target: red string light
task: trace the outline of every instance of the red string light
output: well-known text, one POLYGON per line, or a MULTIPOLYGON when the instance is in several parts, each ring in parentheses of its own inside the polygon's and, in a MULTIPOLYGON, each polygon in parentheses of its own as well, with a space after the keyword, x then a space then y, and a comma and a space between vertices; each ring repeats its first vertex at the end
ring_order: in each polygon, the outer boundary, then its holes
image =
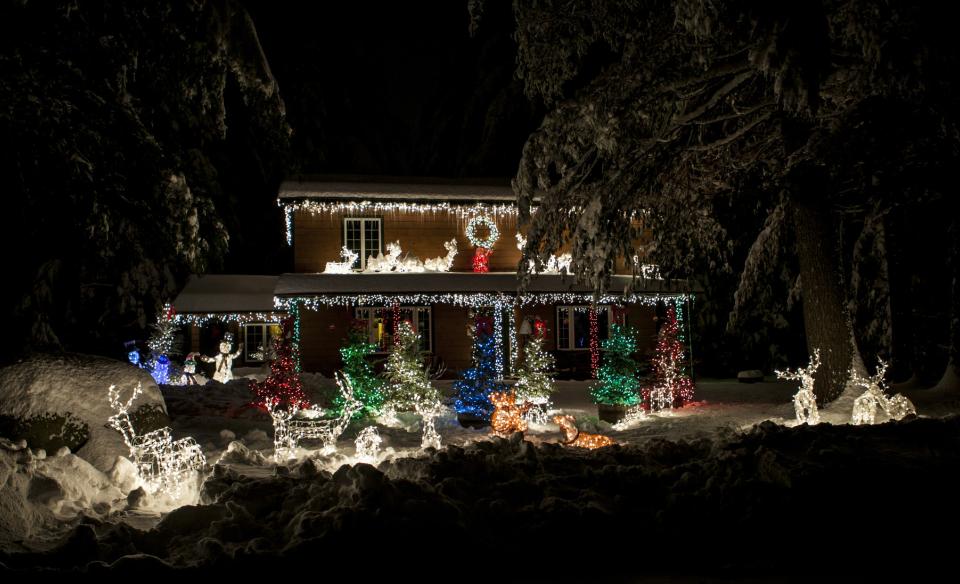
POLYGON ((590 336, 591 370, 591 374, 592 378, 596 379, 599 366, 600 355, 599 348, 599 337, 597 312, 593 307, 589 310, 590 336))
POLYGON ((481 247, 477 247, 472 260, 473 271, 476 273, 485 273, 489 272, 489 257, 494 252, 490 249, 481 247))

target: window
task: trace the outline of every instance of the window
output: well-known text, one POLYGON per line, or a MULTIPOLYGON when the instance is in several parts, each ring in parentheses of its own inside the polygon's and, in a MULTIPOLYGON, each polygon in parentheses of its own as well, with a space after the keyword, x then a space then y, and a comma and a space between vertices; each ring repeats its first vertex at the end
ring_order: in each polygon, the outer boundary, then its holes
MULTIPOLYGON (((557 306, 557 348, 561 350, 590 350, 590 329, 589 306, 557 306)), ((598 327, 598 340, 602 341, 607 339, 609 335, 609 327, 612 320, 611 307, 598 307, 597 321, 598 327)))
MULTIPOLYGON (((392 307, 357 307, 355 311, 355 318, 366 323, 369 341, 377 345, 379 351, 384 352, 389 351, 393 343, 393 336, 394 328, 392 307)), ((431 308, 427 306, 400 306, 399 311, 399 320, 410 322, 414 329, 420 336, 420 348, 424 351, 432 351, 432 327, 431 308)))
POLYGON ((272 341, 282 334, 280 325, 267 323, 243 324, 243 355, 244 361, 253 363, 258 362, 262 362, 270 359, 272 355, 272 341))
POLYGON ((378 218, 344 218, 344 246, 358 254, 360 262, 353 267, 361 270, 366 267, 367 258, 372 255, 377 255, 381 253, 382 231, 382 221, 378 218))

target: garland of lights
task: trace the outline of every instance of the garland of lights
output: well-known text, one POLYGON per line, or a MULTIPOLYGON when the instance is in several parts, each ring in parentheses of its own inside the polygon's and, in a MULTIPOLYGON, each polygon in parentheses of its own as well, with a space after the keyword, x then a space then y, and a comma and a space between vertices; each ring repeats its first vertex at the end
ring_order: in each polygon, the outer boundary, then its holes
POLYGON ((591 370, 591 378, 596 379, 599 366, 600 355, 599 346, 598 312, 593 306, 589 311, 589 324, 590 346, 591 370))
MULTIPOLYGON (((277 310, 290 311, 293 305, 301 304, 310 311, 330 307, 365 306, 380 306, 396 304, 408 305, 442 304, 474 308, 496 306, 507 308, 538 304, 565 304, 588 303, 596 300, 597 304, 612 304, 616 305, 631 304, 647 306, 655 306, 661 302, 672 302, 686 300, 691 295, 683 294, 653 294, 603 295, 596 299, 589 293, 561 292, 547 292, 513 296, 502 293, 422 293, 389 295, 385 294, 364 294, 322 295, 287 297, 274 297, 274 303, 277 310)), ((582 307, 584 311, 590 307, 582 307)))
POLYGON ((424 203, 397 201, 324 201, 309 200, 289 202, 278 198, 278 205, 284 210, 287 244, 291 246, 293 235, 293 216, 295 212, 302 211, 313 215, 337 213, 364 214, 404 213, 418 212, 424 214, 452 213, 460 217, 489 216, 515 216, 519 211, 514 203, 498 204, 459 204, 448 202, 424 203))
POLYGON ((129 415, 129 411, 133 403, 143 391, 142 384, 138 383, 129 399, 124 404, 120 400, 120 392, 114 384, 108 388, 108 401, 115 414, 108 418, 107 425, 119 432, 129 450, 130 456, 145 489, 151 493, 169 494, 176 498, 180 495, 182 482, 191 474, 200 470, 205 466, 206 460, 200 447, 192 437, 187 437, 174 441, 170 427, 164 427, 138 436, 129 415))
POLYGON ((494 220, 485 215, 479 215, 471 218, 466 227, 466 237, 471 244, 478 248, 491 249, 499 238, 499 231, 494 220), (481 225, 486 227, 489 233, 486 239, 479 239, 476 234, 476 228, 481 225))
POLYGON ((794 397, 794 404, 798 424, 806 423, 812 425, 819 423, 820 419, 814 391, 814 375, 820 364, 819 348, 815 348, 807 368, 799 368, 795 371, 787 370, 774 370, 779 379, 801 381, 801 387, 794 397))

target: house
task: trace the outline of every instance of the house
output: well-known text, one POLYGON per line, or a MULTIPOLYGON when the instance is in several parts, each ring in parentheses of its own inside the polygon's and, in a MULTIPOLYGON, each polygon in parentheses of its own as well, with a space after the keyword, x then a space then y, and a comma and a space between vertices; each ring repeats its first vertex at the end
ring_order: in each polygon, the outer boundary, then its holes
POLYGON ((244 343, 243 364, 259 363, 258 349, 276 333, 276 322, 290 314, 299 321, 301 369, 329 375, 341 366, 339 351, 351 326, 362 326, 371 342, 386 353, 393 342, 394 322, 409 321, 420 335, 422 347, 439 369, 441 362, 450 376, 470 366, 472 342, 466 331, 476 313, 487 315, 499 340, 498 366, 507 378, 533 322, 546 327, 546 348, 555 354, 561 375, 587 379, 599 356, 599 346, 614 322, 629 323, 639 331, 642 352, 654 348, 656 311, 671 301, 685 314, 690 296, 656 278, 633 279, 630 265, 624 264, 595 306, 592 289, 578 284, 566 271, 567 257, 555 258, 518 294, 517 267, 520 261, 516 198, 506 181, 467 181, 362 177, 287 181, 282 184, 277 198, 286 218, 287 241, 293 248, 293 272, 274 276, 193 276, 173 305, 181 322, 191 325, 190 350, 211 350, 217 334, 229 330, 244 343))

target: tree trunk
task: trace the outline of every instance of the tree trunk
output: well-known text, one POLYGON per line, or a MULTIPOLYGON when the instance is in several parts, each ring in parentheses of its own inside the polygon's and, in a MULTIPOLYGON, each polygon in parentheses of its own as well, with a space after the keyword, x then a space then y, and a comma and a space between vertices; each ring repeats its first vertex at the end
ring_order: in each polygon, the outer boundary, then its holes
POLYGON ((791 198, 801 279, 802 304, 807 344, 810 354, 819 347, 821 364, 815 376, 815 393, 820 404, 836 399, 843 390, 854 355, 854 337, 851 322, 845 306, 841 282, 838 229, 823 203, 816 200, 822 190, 816 193, 799 193, 791 198))

